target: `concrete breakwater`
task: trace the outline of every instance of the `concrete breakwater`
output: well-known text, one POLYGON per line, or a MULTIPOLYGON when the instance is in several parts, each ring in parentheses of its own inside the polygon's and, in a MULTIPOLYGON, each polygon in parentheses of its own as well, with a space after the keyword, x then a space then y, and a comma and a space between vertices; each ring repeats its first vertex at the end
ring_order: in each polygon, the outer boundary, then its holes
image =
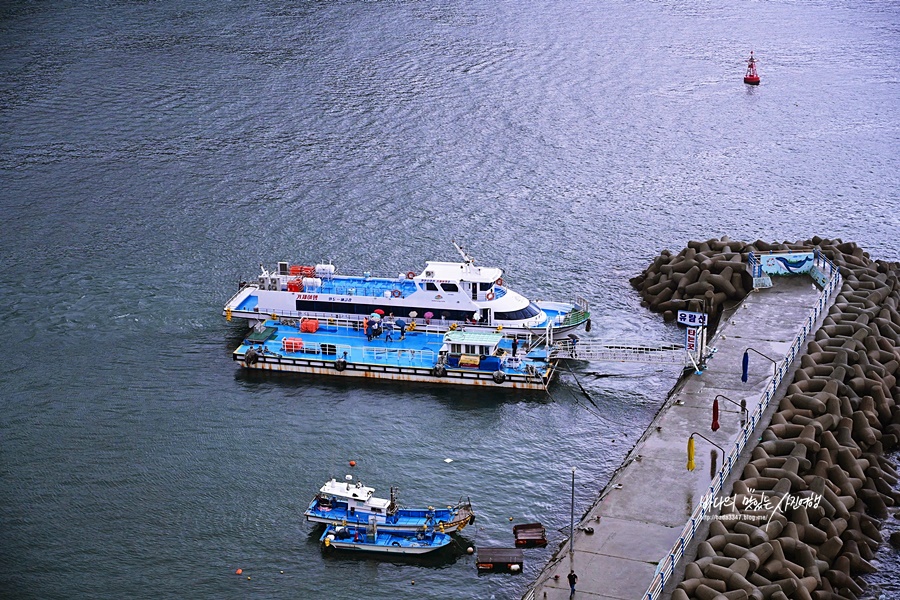
POLYGON ((750 252, 788 251, 815 246, 839 268, 845 284, 800 361, 800 366, 727 502, 722 501, 721 514, 709 522, 709 538, 698 544, 696 560, 685 567, 684 577, 672 594, 672 599, 780 599, 853 600, 863 594, 865 583, 857 576, 875 570, 870 561, 881 538, 877 524, 900 499, 890 486, 897 482, 897 468, 883 456, 900 442, 900 387, 896 384, 900 363, 900 266, 872 259, 856 244, 817 238, 793 244, 740 243, 726 239, 692 243, 676 257, 665 252, 640 276, 632 281, 649 307, 672 319, 679 308, 694 310, 702 300, 713 315, 720 315, 729 300, 741 300, 752 287, 745 261, 750 252))
POLYGON ((774 245, 759 241, 752 245, 732 241, 725 237, 701 242, 691 241, 677 256, 665 249, 645 271, 631 280, 631 284, 639 291, 644 305, 657 312, 661 312, 667 322, 675 320, 678 310, 702 310, 704 301, 713 322, 720 314, 727 301, 742 300, 753 288, 753 279, 747 268, 747 261, 750 251, 762 252, 779 249, 788 249, 788 245, 774 245))

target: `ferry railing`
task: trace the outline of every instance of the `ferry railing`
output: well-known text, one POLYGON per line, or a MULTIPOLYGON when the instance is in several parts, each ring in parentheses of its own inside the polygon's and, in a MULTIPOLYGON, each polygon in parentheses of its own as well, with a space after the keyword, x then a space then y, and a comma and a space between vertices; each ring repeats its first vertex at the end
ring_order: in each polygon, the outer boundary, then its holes
POLYGON ((839 272, 832 263, 828 261, 831 276, 828 283, 820 293, 815 306, 810 312, 802 327, 798 332, 786 356, 776 364, 775 375, 762 394, 756 409, 740 432, 732 450, 714 477, 712 482, 669 553, 658 565, 653 579, 643 598, 647 600, 656 600, 661 597, 666 585, 674 575, 676 565, 684 555, 686 546, 690 543, 700 525, 707 517, 713 507, 715 500, 738 461, 741 453, 747 444, 760 420, 774 398, 776 391, 794 359, 799 353, 818 319, 827 307, 829 300, 843 282, 839 272))
MULTIPOLYGON (((275 315, 282 322, 287 319, 299 320, 304 319, 317 319, 321 324, 336 325, 342 328, 359 329, 365 315, 360 315, 356 318, 336 317, 331 313, 327 313, 308 311, 280 310, 269 308, 256 307, 254 311, 259 313, 260 319, 270 319, 275 315)), ((395 320, 403 320, 407 325, 406 332, 411 331, 409 325, 415 322, 415 331, 440 334, 449 331, 454 324, 459 329, 466 327, 477 327, 487 329, 495 329, 495 327, 474 324, 449 319, 400 316, 394 316, 395 320)))
MULTIPOLYGON (((229 307, 236 301, 237 297, 243 294, 247 293, 248 294, 253 292, 247 292, 247 288, 251 286, 247 285, 242 285, 225 304, 225 307, 229 307)), ((237 307, 235 306, 231 309, 236 309, 237 307)))
MULTIPOLYGON (((253 310, 258 313, 260 320, 276 318, 282 322, 289 320, 294 320, 298 322, 303 319, 318 319, 320 324, 335 325, 342 328, 358 330, 365 315, 361 315, 357 318, 334 317, 332 313, 327 313, 307 311, 279 310, 269 308, 257 307, 253 310)), ((400 316, 394 316, 395 320, 401 319, 407 323, 406 332, 415 331, 436 334, 442 334, 452 330, 454 325, 457 330, 468 328, 483 331, 498 331, 497 326, 448 319, 400 316), (409 326, 412 322, 416 324, 412 330, 409 326)), ((554 325, 564 325, 571 321, 571 312, 566 315, 558 315, 552 321, 554 325)), ((531 334, 537 336, 544 335, 542 328, 540 333, 531 334)))
POLYGON ((327 343, 310 342, 303 345, 302 354, 311 354, 319 356, 330 355, 338 357, 351 354, 352 348, 350 345, 327 343), (322 347, 325 346, 334 352, 324 352, 322 347))
POLYGON ((398 363, 404 358, 409 361, 409 366, 431 366, 435 364, 435 355, 434 351, 426 349, 416 350, 418 349, 380 347, 364 347, 362 350, 362 355, 364 359, 373 360, 377 362, 386 361, 389 356, 395 355, 398 363))

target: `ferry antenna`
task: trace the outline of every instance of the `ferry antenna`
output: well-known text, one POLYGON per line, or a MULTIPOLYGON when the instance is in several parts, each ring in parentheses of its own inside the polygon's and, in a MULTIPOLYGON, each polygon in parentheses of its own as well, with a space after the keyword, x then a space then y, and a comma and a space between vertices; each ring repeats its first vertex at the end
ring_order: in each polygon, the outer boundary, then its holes
POLYGON ((455 240, 452 240, 452 243, 456 249, 460 254, 466 264, 474 264, 475 260, 463 250, 463 248, 456 243, 455 240))

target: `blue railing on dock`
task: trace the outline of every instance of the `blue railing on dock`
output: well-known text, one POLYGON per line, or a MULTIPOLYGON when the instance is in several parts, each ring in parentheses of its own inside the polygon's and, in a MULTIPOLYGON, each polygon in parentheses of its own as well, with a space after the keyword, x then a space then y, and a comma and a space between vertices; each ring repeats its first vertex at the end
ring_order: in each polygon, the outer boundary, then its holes
POLYGON ((653 581, 644 596, 644 600, 655 600, 661 597, 664 588, 674 574, 676 565, 683 556, 685 548, 693 538, 700 524, 710 511, 714 500, 718 495, 759 422, 775 396, 776 391, 814 326, 827 306, 830 298, 840 286, 842 281, 839 271, 834 264, 818 252, 816 247, 814 255, 815 262, 823 267, 823 271, 829 277, 827 285, 823 287, 815 306, 811 311, 803 326, 797 334, 785 358, 777 364, 775 375, 762 396, 756 409, 743 428, 731 452, 714 478, 707 492, 683 529, 679 538, 668 555, 659 563, 653 581))

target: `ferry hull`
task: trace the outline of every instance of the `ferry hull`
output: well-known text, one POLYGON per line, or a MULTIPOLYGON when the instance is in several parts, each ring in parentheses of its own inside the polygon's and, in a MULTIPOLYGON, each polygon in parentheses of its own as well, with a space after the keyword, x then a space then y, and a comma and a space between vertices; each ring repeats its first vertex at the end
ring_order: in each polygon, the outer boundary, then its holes
POLYGON ((337 550, 385 554, 408 555, 419 555, 429 553, 440 549, 442 547, 432 547, 428 546, 418 547, 390 546, 385 546, 333 541, 330 543, 330 547, 337 550))
MULTIPOLYGON (((408 532, 421 530, 424 523, 415 526, 398 524, 392 524, 379 521, 377 524, 379 531, 396 532, 408 532)), ((471 517, 467 517, 448 522, 443 522, 443 532, 452 533, 464 529, 470 522, 471 517)), ((306 514, 307 521, 311 523, 338 526, 345 524, 343 519, 330 519, 316 515, 306 514)), ((359 525, 364 526, 365 522, 359 525)))
MULTIPOLYGON (((325 320, 332 319, 345 319, 353 315, 333 313, 323 314, 308 314, 290 310, 273 309, 269 312, 263 312, 226 307, 221 314, 228 319, 244 319, 251 323, 262 322, 271 318, 291 318, 296 319, 306 316, 318 318, 325 320)), ((583 317, 559 324, 551 325, 554 337, 571 332, 585 327, 589 320, 589 313, 583 317)), ((514 334, 524 334, 541 333, 545 330, 539 327, 533 328, 503 325, 503 331, 514 334)), ((486 326, 467 324, 467 328, 474 331, 480 330, 491 331, 496 330, 496 325, 486 326)), ((410 319, 406 319, 416 323, 423 327, 424 319, 410 319)), ((435 327, 435 331, 441 330, 435 327)))
POLYGON ((419 555, 437 551, 449 545, 452 540, 449 535, 431 530, 416 533, 410 532, 388 532, 370 527, 336 527, 328 526, 320 539, 325 551, 335 550, 400 555, 419 555))
POLYGON ((512 389, 545 390, 556 373, 556 362, 552 363, 544 376, 509 375, 502 383, 496 382, 492 373, 460 369, 447 369, 444 376, 434 376, 431 368, 397 366, 348 362, 342 371, 337 370, 335 361, 320 359, 310 359, 267 356, 260 357, 254 364, 247 364, 244 354, 235 352, 233 358, 244 368, 261 371, 309 374, 318 376, 341 377, 351 377, 452 385, 468 385, 512 389))

